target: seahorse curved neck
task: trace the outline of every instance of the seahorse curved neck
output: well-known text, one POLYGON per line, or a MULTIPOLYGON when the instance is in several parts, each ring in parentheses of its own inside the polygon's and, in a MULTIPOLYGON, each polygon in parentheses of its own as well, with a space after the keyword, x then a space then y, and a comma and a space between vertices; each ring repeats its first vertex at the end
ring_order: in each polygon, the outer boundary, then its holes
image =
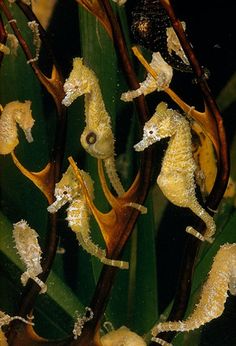
POLYGON ((99 84, 99 83, 96 77, 92 72, 89 80, 91 80, 90 85, 90 91, 86 93, 85 94, 85 109, 86 123, 89 128, 93 128, 99 125, 100 122, 106 123, 110 123, 110 119, 106 110, 99 84))

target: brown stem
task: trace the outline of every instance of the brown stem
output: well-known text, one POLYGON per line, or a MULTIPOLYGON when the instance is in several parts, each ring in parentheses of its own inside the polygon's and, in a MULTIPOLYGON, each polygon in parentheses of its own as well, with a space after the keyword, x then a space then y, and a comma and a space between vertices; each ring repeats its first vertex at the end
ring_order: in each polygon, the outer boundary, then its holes
POLYGON ((38 20, 31 8, 31 6, 25 4, 20 0, 16 0, 16 3, 21 10, 29 21, 35 21, 38 25, 39 32, 41 40, 47 52, 47 54, 50 58, 52 62, 56 67, 60 76, 60 78, 63 82, 63 79, 62 74, 58 65, 52 49, 51 46, 50 40, 47 33, 38 20))
MULTIPOLYGON (((161 3, 166 10, 171 21, 174 29, 189 60, 195 74, 206 104, 211 114, 213 126, 216 126, 218 132, 219 148, 217 177, 211 192, 206 201, 206 207, 216 211, 226 189, 229 175, 229 161, 226 137, 221 116, 215 101, 211 93, 205 77, 204 72, 199 63, 189 42, 188 42, 181 24, 175 14, 172 6, 169 0, 160 0, 161 3)), ((173 306, 168 319, 174 321, 183 319, 187 307, 191 289, 192 277, 193 270, 197 253, 201 244, 196 240, 189 236, 186 245, 184 253, 180 272, 179 281, 173 306)), ((166 341, 171 341, 175 334, 176 333, 164 333, 159 336, 166 341)), ((196 229, 201 232, 204 228, 204 224, 200 221, 196 229)), ((157 343, 150 343, 154 346, 157 343)))
MULTIPOLYGON (((5 44, 7 39, 7 35, 5 30, 4 25, 1 14, 0 16, 0 42, 1 44, 5 44)), ((0 52, 0 67, 2 62, 4 55, 4 53, 0 52)))
MULTIPOLYGON (((63 81, 60 74, 56 68, 56 63, 54 63, 52 73, 52 78, 50 79, 45 76, 40 70, 36 62, 32 62, 31 67, 41 83, 45 86, 49 93, 52 95, 56 105, 58 114, 55 140, 51 160, 49 167, 50 172, 44 177, 50 177, 50 182, 48 183, 50 187, 49 195, 52 197, 56 181, 58 181, 61 175, 61 168, 64 152, 64 148, 66 125, 66 118, 65 107, 61 105, 61 101, 64 96, 63 85, 63 81)), ((43 253, 42 260, 43 273, 39 277, 42 281, 46 281, 52 266, 56 251, 58 242, 57 223, 57 219, 56 215, 50 215, 49 230, 46 241, 46 245, 43 253)), ((22 295, 18 314, 20 316, 27 316, 32 310, 34 306, 36 298, 39 293, 40 289, 34 281, 29 280, 22 295)), ((16 36, 19 41, 27 59, 27 60, 31 60, 33 57, 30 50, 10 12, 8 8, 2 0, 0 0, 0 7, 10 24, 16 36)), ((28 7, 19 2, 18 4, 32 20, 36 20, 28 7)), ((16 335, 16 332, 13 327, 10 331, 9 336, 9 342, 13 342, 16 335)), ((39 27, 41 36, 44 37, 42 26, 39 27)))
MULTIPOLYGON (((50 187, 49 196, 53 195, 55 184, 61 177, 61 171, 62 161, 64 153, 64 147, 66 124, 66 118, 64 112, 58 117, 58 122, 56 131, 56 135, 51 162, 49 166, 50 171, 45 177, 50 180, 47 185, 50 187)), ((58 242, 57 223, 57 214, 50 214, 50 223, 49 228, 50 230, 47 234, 46 245, 43 254, 42 259, 42 263, 43 273, 38 276, 42 281, 46 281, 47 278, 51 269, 56 252, 58 242)), ((35 300, 40 290, 37 284, 33 281, 29 279, 29 283, 26 287, 20 303, 19 316, 27 316, 30 312, 34 306, 35 300)), ((44 183, 46 184, 46 180, 44 183)))
MULTIPOLYGON (((124 73, 127 79, 128 84, 131 89, 135 89, 139 88, 139 83, 133 68, 128 52, 127 48, 121 28, 115 15, 110 4, 109 0, 103 0, 103 4, 111 24, 113 35, 114 43, 120 58, 120 59, 124 73)), ((143 124, 147 121, 149 117, 148 115, 148 111, 144 97, 145 96, 141 96, 137 98, 136 97, 135 101, 139 114, 140 123, 143 124)))
MULTIPOLYGON (((23 51, 33 70, 36 76, 42 84, 52 96, 57 107, 59 114, 62 110, 62 106, 61 102, 64 97, 63 82, 61 78, 61 73, 57 69, 55 65, 52 66, 51 78, 46 77, 39 68, 37 63, 31 60, 34 58, 29 48, 27 43, 24 39, 19 30, 17 24, 8 8, 2 0, 0 0, 0 6, 10 25, 21 46, 23 51)), ((39 30, 42 32, 42 28, 39 30)))
POLYGON ((216 180, 212 190, 208 198, 205 206, 211 209, 216 210, 224 194, 225 190, 227 186, 229 174, 229 159, 227 142, 222 118, 217 105, 211 92, 206 79, 204 71, 199 63, 193 50, 190 44, 187 39, 180 20, 176 16, 174 10, 169 0, 159 0, 167 12, 170 19, 173 27, 178 37, 184 51, 190 63, 197 78, 198 84, 200 88, 206 104, 208 108, 211 113, 212 121, 212 126, 216 125, 218 132, 219 148, 218 163, 218 172, 216 180))
MULTIPOLYGON (((85 324, 80 338, 72 343, 74 345, 94 345, 91 341, 97 333, 101 319, 105 311, 106 307, 112 288, 117 269, 113 267, 105 265, 100 275, 90 306, 94 314, 93 319, 85 324)), ((136 89, 140 86, 132 66, 124 39, 121 29, 108 0, 103 0, 103 4, 111 24, 113 35, 114 43, 119 55, 122 66, 129 85, 132 89, 136 89)), ((152 163, 154 155, 154 148, 149 148, 141 158, 141 164, 139 182, 137 186, 136 202, 142 204, 145 200, 150 184, 152 172, 152 163)), ((137 210, 130 208, 129 214, 126 218, 125 222, 122 226, 122 235, 115 246, 111 256, 114 259, 119 259, 123 249, 128 239, 132 232, 134 226, 140 213, 137 210)), ((148 118, 148 112, 144 97, 142 96, 136 99, 136 104, 139 114, 139 118, 142 125, 148 118)))

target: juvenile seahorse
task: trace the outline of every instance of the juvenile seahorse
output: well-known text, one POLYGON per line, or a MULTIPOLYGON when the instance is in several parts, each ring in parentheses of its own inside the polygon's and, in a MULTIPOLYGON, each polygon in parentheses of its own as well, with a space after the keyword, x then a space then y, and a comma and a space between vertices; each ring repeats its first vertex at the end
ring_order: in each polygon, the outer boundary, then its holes
POLYGON ((190 209, 201 219, 205 222, 207 229, 204 237, 191 226, 186 227, 186 231, 203 241, 205 240, 212 242, 216 227, 213 219, 204 209, 199 203, 195 194, 195 182, 194 175, 196 168, 196 164, 193 158, 190 125, 186 118, 176 111, 167 108, 167 103, 161 102, 157 107, 155 112, 149 121, 145 123, 143 134, 143 139, 137 144, 134 147, 136 151, 141 151, 163 138, 170 137, 169 143, 162 164, 161 171, 157 179, 157 183, 168 200, 174 204, 181 207, 186 207, 190 209))
POLYGON ((75 58, 73 61, 73 68, 69 76, 64 85, 64 88, 66 95, 62 102, 65 106, 69 106, 75 99, 82 95, 85 95, 85 116, 86 126, 81 136, 81 143, 84 148, 89 154, 98 159, 102 159, 104 162, 107 174, 113 187, 119 196, 123 195, 125 191, 118 176, 115 165, 114 138, 111 126, 111 119, 105 107, 100 88, 98 79, 93 71, 83 64, 82 58, 75 58))
POLYGON ((11 153, 19 143, 17 131, 17 123, 21 127, 25 134, 26 138, 28 142, 32 142, 33 140, 31 133, 31 130, 34 124, 34 120, 32 116, 31 108, 31 101, 20 102, 18 101, 12 101, 5 106, 2 111, 0 118, 0 154, 5 155, 11 153))
POLYGON ((13 225, 13 235, 17 250, 23 263, 24 263, 26 267, 26 271, 21 275, 21 281, 24 287, 30 277, 34 281, 41 287, 41 293, 45 293, 47 289, 46 284, 37 277, 43 270, 41 264, 41 254, 42 252, 37 239, 38 235, 36 231, 29 226, 25 220, 21 220, 13 225))
POLYGON ((146 78, 142 83, 141 81, 140 86, 138 89, 126 92, 121 95, 121 100, 126 101, 124 102, 132 101, 134 97, 135 98, 141 95, 146 95, 151 93, 157 90, 158 91, 163 90, 168 87, 172 79, 173 75, 173 70, 171 66, 166 63, 159 52, 152 54, 152 60, 150 64, 150 65, 157 74, 157 79, 153 78, 150 73, 148 73, 146 78))
MULTIPOLYGON (((124 269, 128 269, 128 263, 124 262, 125 261, 114 260, 106 258, 106 252, 102 249, 92 242, 90 235, 89 219, 90 211, 88 207, 80 185, 71 167, 70 166, 64 174, 62 178, 56 185, 54 194, 56 198, 55 202, 48 207, 48 211, 51 213, 57 212, 61 207, 67 203, 69 203, 69 207, 67 209, 67 219, 69 226, 76 234, 76 236, 80 244, 87 252, 96 257, 103 263, 109 265, 117 267, 124 269)), ((81 170, 82 175, 87 188, 91 197, 93 198, 94 189, 93 188, 93 182, 89 174, 81 170)))
POLYGON ((159 333, 167 331, 180 331, 182 332, 196 329, 203 325, 220 316, 224 310, 224 305, 228 296, 227 291, 229 290, 232 295, 236 295, 235 287, 236 271, 236 243, 230 244, 227 243, 221 246, 214 259, 213 264, 206 281, 203 287, 200 300, 192 314, 184 321, 176 321, 162 322, 156 325, 152 330, 153 340, 163 345, 171 345, 155 336, 159 334, 159 333))

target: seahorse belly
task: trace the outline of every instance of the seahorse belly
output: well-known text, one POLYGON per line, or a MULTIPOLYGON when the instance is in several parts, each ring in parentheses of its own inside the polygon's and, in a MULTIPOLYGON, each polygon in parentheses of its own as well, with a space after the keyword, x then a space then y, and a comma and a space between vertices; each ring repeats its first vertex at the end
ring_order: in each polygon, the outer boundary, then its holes
MULTIPOLYGON (((166 175, 161 172, 158 177, 157 179, 157 183, 161 190, 165 196, 169 201, 177 206, 182 207, 188 207, 194 197, 194 189, 190 183, 189 179, 191 179, 191 177, 186 176, 182 175, 180 176, 176 174, 175 173, 166 175)), ((193 186, 195 186, 194 183, 193 186)))

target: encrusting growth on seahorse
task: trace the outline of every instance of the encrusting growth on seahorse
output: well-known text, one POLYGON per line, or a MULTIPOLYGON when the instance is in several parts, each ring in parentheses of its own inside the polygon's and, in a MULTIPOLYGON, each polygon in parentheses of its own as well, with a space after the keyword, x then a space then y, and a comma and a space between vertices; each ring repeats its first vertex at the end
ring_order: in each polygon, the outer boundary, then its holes
POLYGON ((152 75, 148 73, 146 78, 142 83, 141 81, 139 89, 128 91, 122 94, 120 99, 126 102, 131 101, 135 98, 141 95, 146 95, 151 93, 157 90, 158 91, 163 90, 169 86, 173 76, 173 70, 171 66, 166 63, 159 52, 152 54, 152 60, 150 64, 150 65, 157 74, 157 79, 154 79, 152 75))
POLYGON ((228 296, 227 291, 229 290, 232 295, 236 295, 236 243, 230 244, 226 243, 220 247, 214 259, 213 264, 206 281, 203 287, 200 300, 192 314, 184 321, 174 321, 162 322, 156 325, 152 330, 153 340, 163 345, 170 345, 170 344, 155 336, 162 332, 173 331, 180 331, 182 332, 196 329, 203 325, 220 316, 224 310, 224 305, 228 296))
POLYGON ((17 129, 17 123, 24 132, 28 142, 32 142, 33 140, 31 133, 31 130, 34 124, 34 120, 32 116, 31 107, 31 101, 20 102, 18 101, 12 101, 6 105, 3 109, 1 113, 0 120, 0 154, 5 155, 11 153, 19 143, 17 129))
POLYGON ((99 82, 94 72, 84 64, 82 58, 74 58, 73 63, 73 68, 69 76, 64 85, 64 88, 66 95, 62 102, 65 106, 69 106, 76 99, 80 96, 85 95, 85 116, 86 126, 81 136, 81 143, 84 148, 89 154, 98 159, 102 159, 104 162, 107 174, 113 187, 118 195, 119 196, 123 195, 125 191, 118 176, 115 165, 114 138, 111 126, 111 118, 106 110, 99 84, 99 82))
POLYGON ((192 227, 188 226, 186 231, 203 241, 206 240, 212 243, 216 227, 213 219, 198 202, 195 192, 195 180, 194 175, 196 168, 196 164, 193 158, 192 151, 191 132, 189 123, 187 119, 176 111, 168 108, 166 103, 161 102, 157 107, 155 112, 151 119, 145 123, 143 133, 143 139, 137 144, 134 147, 136 151, 142 151, 149 146, 163 138, 170 137, 169 143, 162 164, 161 171, 157 179, 157 183, 168 200, 174 204, 181 207, 186 207, 190 209, 201 219, 205 222, 207 229, 204 237, 192 227))
MULTIPOLYGON (((90 210, 87 205, 85 196, 83 194, 81 186, 74 173, 72 168, 69 166, 62 178, 56 185, 54 194, 56 199, 55 202, 48 207, 48 211, 51 213, 57 212, 61 207, 67 203, 69 203, 69 207, 67 209, 67 220, 70 228, 74 231, 81 246, 89 253, 99 259, 102 263, 124 269, 128 269, 128 263, 122 261, 110 259, 106 257, 106 252, 98 246, 92 242, 90 235, 90 229, 89 222, 90 210)), ((80 170, 87 189, 92 199, 94 194, 93 182, 89 174, 81 170, 80 170)))

